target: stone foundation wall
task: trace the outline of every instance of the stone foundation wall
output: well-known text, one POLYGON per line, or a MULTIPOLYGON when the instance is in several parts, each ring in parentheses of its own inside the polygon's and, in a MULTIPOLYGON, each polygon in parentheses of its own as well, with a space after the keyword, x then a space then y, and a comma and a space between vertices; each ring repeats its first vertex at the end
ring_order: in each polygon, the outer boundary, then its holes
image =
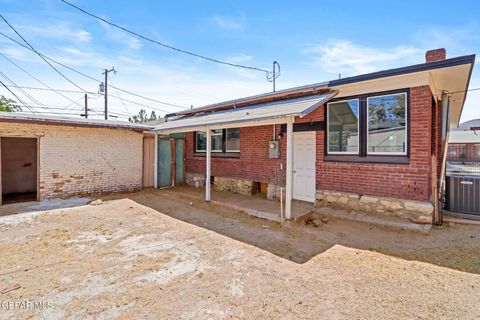
POLYGON ((272 184, 268 184, 267 191, 267 199, 270 200, 275 200, 279 201, 281 198, 281 186, 279 186, 272 184))
POLYGON ((406 218, 419 223, 432 223, 432 218, 433 206, 430 202, 426 202, 410 200, 362 195, 350 193, 331 191, 317 191, 316 196, 316 206, 326 206, 335 207, 347 210, 363 212, 373 214, 379 214, 395 216, 406 218))
POLYGON ((203 174, 193 173, 186 173, 185 176, 185 183, 188 185, 198 188, 204 187, 205 185, 205 177, 203 174))
POLYGON ((227 191, 245 195, 252 195, 258 192, 258 188, 256 183, 252 181, 246 180, 228 178, 220 177, 214 177, 214 185, 213 183, 214 190, 221 191, 227 191))

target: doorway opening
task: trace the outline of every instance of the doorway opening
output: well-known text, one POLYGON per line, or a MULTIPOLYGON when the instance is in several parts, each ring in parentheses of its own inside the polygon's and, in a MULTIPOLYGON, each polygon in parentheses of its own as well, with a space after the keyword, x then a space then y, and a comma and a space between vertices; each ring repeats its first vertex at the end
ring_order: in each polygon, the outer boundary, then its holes
POLYGON ((37 200, 37 138, 23 138, 3 137, 0 139, 1 147, 0 153, 1 161, 1 186, 2 204, 8 204, 22 202, 33 201, 37 200))

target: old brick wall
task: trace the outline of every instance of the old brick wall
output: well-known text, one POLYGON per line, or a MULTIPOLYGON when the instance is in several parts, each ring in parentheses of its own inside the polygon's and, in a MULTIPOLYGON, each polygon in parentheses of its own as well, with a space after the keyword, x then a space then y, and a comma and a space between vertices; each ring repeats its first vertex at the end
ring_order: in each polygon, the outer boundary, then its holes
POLYGON ((142 145, 143 137, 141 133, 131 131, 102 128, 94 128, 0 122, 0 136, 35 137, 40 138, 39 159, 40 199, 57 198, 63 198, 76 195, 84 195, 105 192, 125 191, 138 189, 142 187, 142 145))
MULTIPOLYGON (((426 201, 430 198, 430 166, 432 147, 432 99, 431 92, 428 86, 410 88, 410 163, 405 165, 395 164, 330 162, 324 161, 324 143, 325 135, 324 131, 317 131, 316 172, 317 189, 350 192, 369 195, 426 201)), ((240 158, 218 158, 212 157, 212 175, 279 184, 284 183, 285 171, 286 136, 281 141, 281 159, 276 160, 268 159, 268 142, 272 137, 272 126, 261 127, 241 128, 241 149, 240 158), (281 162, 283 166, 283 171, 279 171, 281 162)), ((186 161, 187 172, 198 173, 205 173, 204 157, 194 156, 193 133, 188 133, 186 139, 187 154, 186 161)), ((296 122, 324 121, 324 106, 304 118, 296 118, 296 122)), ((277 132, 281 127, 277 126, 277 132)))
MULTIPOLYGON (((251 128, 249 127, 240 129, 240 158, 217 158, 212 152, 212 175, 215 176, 225 177, 277 184, 281 184, 284 180, 285 172, 280 170, 283 162, 283 170, 285 170, 285 153, 282 149, 281 155, 281 159, 269 159, 268 154, 268 141, 273 140, 273 125, 271 126, 262 126, 251 128)), ((205 173, 205 156, 194 154, 194 132, 186 133, 186 171, 192 173, 205 173)), ((280 126, 276 125, 276 132, 280 132, 280 126)))

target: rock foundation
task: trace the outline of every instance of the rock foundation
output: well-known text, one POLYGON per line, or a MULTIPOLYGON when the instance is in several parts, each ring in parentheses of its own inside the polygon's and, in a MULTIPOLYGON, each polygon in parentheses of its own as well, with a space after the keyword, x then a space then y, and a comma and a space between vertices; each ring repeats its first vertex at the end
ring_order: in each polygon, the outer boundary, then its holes
POLYGON ((198 188, 204 187, 205 185, 205 177, 203 174, 191 173, 186 173, 185 176, 185 183, 188 185, 198 188))
POLYGON ((356 193, 348 193, 332 191, 317 191, 316 196, 316 206, 325 206, 334 207, 346 210, 352 211, 386 215, 403 217, 419 223, 432 223, 432 219, 433 205, 429 202, 425 202, 392 198, 388 198, 355 194, 356 193))
POLYGON ((252 195, 258 193, 258 187, 256 183, 252 181, 236 179, 220 177, 214 177, 214 182, 213 184, 214 190, 221 191, 227 191, 240 194, 247 195, 252 195))

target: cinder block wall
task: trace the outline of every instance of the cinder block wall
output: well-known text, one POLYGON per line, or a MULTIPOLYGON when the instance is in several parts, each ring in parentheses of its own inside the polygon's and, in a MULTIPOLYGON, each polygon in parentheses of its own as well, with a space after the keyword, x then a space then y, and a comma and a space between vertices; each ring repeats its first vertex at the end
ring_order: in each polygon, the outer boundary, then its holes
MULTIPOLYGON (((410 88, 410 164, 353 163, 328 161, 324 161, 325 145, 325 131, 317 131, 316 156, 316 184, 317 190, 325 190, 349 192, 375 196, 424 201, 429 200, 431 193, 431 160, 432 148, 437 147, 436 142, 432 137, 432 132, 436 135, 438 120, 434 125, 433 117, 437 115, 433 111, 431 91, 428 86, 410 88)), ((241 128, 241 147, 240 158, 218 158, 212 157, 212 175, 216 176, 250 180, 275 184, 284 183, 285 171, 286 136, 280 141, 281 153, 281 159, 276 160, 268 159, 268 141, 272 139, 272 126, 241 128), (280 170, 280 164, 283 164, 283 171, 280 170)), ((194 147, 193 133, 187 133, 186 138, 186 164, 187 172, 204 174, 205 170, 205 157, 196 156, 193 151, 194 147)), ((325 112, 324 105, 304 118, 296 118, 296 122, 324 121, 325 112)))
POLYGON ((64 198, 76 195, 86 195, 104 192, 128 191, 142 188, 142 149, 143 137, 142 133, 132 131, 103 128, 80 127, 49 125, 41 125, 21 123, 0 122, 0 136, 17 137, 38 137, 40 142, 39 155, 39 178, 40 182, 39 189, 40 199, 59 198, 64 198))

